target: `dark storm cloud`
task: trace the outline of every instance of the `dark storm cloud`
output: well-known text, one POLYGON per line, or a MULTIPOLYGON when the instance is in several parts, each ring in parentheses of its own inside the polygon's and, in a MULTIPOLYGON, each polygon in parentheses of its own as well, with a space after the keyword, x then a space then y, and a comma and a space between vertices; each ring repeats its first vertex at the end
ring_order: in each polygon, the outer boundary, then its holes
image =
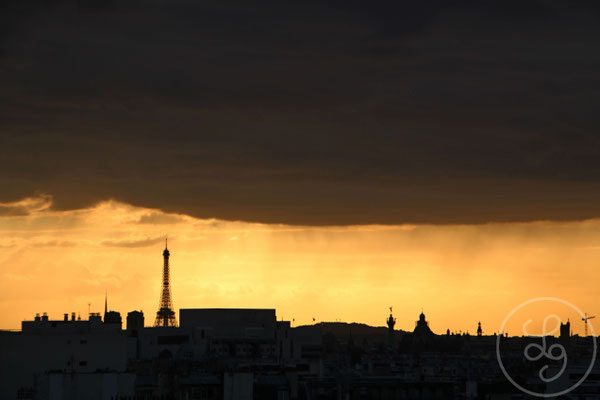
POLYGON ((597 134, 600 57, 596 49, 600 34, 595 3, 547 1, 534 2, 398 1, 333 1, 277 1, 242 2, 214 1, 13 2, 3 7, 0 35, 0 147, 0 201, 13 201, 35 191, 52 194, 57 208, 76 208, 109 198, 194 216, 302 224, 402 223, 409 222, 458 223, 544 219, 576 219, 600 216, 600 141, 597 134))

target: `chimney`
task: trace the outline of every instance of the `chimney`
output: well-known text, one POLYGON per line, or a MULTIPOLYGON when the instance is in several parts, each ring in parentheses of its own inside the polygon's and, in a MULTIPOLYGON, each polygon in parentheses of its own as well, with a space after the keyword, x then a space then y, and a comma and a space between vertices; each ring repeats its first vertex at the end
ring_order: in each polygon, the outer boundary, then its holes
POLYGON ((42 316, 42 321, 48 321, 48 316, 46 312, 44 312, 42 316))
POLYGON ((64 316, 64 321, 68 321, 68 313, 65 313, 64 316))
POLYGON ((76 313, 74 312, 72 312, 71 317, 71 321, 75 321, 76 315, 76 313))
POLYGON ((41 314, 37 313, 36 312, 35 321, 39 321, 41 320, 40 315, 41 314))

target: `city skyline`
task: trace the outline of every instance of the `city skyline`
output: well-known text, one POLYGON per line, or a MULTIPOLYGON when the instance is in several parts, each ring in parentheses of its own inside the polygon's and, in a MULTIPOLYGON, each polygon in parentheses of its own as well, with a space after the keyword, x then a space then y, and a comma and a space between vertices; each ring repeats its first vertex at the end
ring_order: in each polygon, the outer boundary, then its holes
MULTIPOLYGON (((426 226, 413 225, 395 226, 306 227, 205 220, 112 202, 74 212, 53 210, 39 199, 21 203, 29 212, 18 215, 0 217, 5 270, 2 290, 11 300, 2 307, 0 326, 5 329, 17 329, 21 321, 44 311, 55 317, 74 310, 85 316, 91 301, 93 311, 102 311, 105 290, 109 292, 109 308, 122 312, 138 309, 154 314, 162 264, 160 255, 166 232, 176 250, 173 261, 172 282, 177 308, 204 307, 238 307, 276 308, 279 316, 299 324, 311 324, 312 320, 354 322, 384 327, 387 308, 393 305, 398 319, 397 329, 411 331, 418 313, 423 308, 436 334, 448 330, 474 333, 480 320, 487 335, 497 331, 502 320, 513 307, 529 298, 550 295, 567 299, 591 315, 596 313, 593 295, 596 285, 587 275, 594 273, 597 260, 594 233, 600 223, 594 220, 575 223, 550 223, 426 226), (44 275, 38 260, 51 273, 44 275), (498 267, 502 273, 490 279, 498 267), (535 273, 522 269, 527 264, 535 273), (54 287, 45 284, 50 281, 57 282, 54 287)), ((584 324, 574 320, 572 327, 574 333, 583 334, 584 324)), ((518 332, 518 326, 508 330, 518 332)))
POLYGON ((557 0, 304 0, 26 0, 3 0, 0 5, 0 345, 0 397, 23 400, 136 399, 442 399, 510 398, 524 394, 582 397, 600 392, 595 324, 600 316, 600 116, 597 99, 600 88, 600 2, 557 0))
POLYGON ((125 2, 114 0, 88 6, 80 2, 23 2, 8 0, 0 18, 5 30, 0 33, 0 78, 5 100, 0 110, 0 187, 0 328, 14 328, 43 303, 49 313, 62 312, 61 305, 74 303, 82 311, 107 289, 118 307, 152 309, 156 282, 145 274, 156 265, 150 247, 168 234, 178 247, 179 269, 173 275, 179 298, 189 306, 250 304, 274 307, 299 322, 325 318, 381 324, 377 309, 426 309, 439 330, 463 330, 481 319, 486 330, 494 330, 513 306, 535 296, 562 297, 597 315, 597 267, 600 263, 600 147, 595 106, 600 60, 596 47, 598 6, 592 3, 503 1, 487 3, 382 1, 260 2, 252 6, 217 1, 125 2), (476 315, 467 320, 462 311, 473 310, 476 315))

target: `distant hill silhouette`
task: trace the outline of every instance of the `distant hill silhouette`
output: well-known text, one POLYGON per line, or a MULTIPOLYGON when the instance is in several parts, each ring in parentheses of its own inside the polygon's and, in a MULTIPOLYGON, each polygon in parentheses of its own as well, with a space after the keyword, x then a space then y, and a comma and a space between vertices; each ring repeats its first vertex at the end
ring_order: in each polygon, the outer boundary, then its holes
MULTIPOLYGON (((388 328, 383 326, 374 327, 361 323, 329 322, 321 322, 314 325, 320 327, 323 335, 332 334, 341 343, 347 343, 349 338, 351 337, 354 343, 362 343, 365 339, 369 342, 385 342, 388 335, 388 328)), ((407 332, 400 330, 395 330, 394 332, 399 335, 407 334, 407 332)))

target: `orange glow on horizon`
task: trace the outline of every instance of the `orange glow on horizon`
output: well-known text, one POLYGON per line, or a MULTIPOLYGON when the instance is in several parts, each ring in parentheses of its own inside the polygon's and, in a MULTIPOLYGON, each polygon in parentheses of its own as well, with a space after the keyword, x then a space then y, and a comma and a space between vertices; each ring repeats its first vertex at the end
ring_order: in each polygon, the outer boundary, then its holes
MULTIPOLYGON (((389 305, 393 307, 398 329, 412 330, 422 307, 434 332, 441 334, 447 330, 474 333, 480 320, 486 335, 497 331, 504 317, 518 304, 533 297, 548 296, 566 299, 590 314, 599 315, 596 278, 600 257, 600 221, 512 223, 476 225, 447 225, 304 227, 200 219, 109 201, 84 210, 52 211, 50 197, 44 196, 0 206, 5 211, 0 218, 0 329, 19 329, 21 320, 34 318, 35 313, 48 312, 51 319, 61 319, 64 313, 78 312, 86 320, 89 302, 92 312, 103 311, 105 289, 108 293, 109 308, 121 312, 124 321, 128 311, 143 309, 147 325, 153 324, 159 300, 164 238, 169 237, 173 300, 175 308, 253 307, 276 308, 278 319, 295 320, 295 325, 326 321, 360 322, 384 327, 389 305)), ((571 318, 573 332, 583 333, 584 325, 573 315, 563 314, 560 318, 571 318)))

